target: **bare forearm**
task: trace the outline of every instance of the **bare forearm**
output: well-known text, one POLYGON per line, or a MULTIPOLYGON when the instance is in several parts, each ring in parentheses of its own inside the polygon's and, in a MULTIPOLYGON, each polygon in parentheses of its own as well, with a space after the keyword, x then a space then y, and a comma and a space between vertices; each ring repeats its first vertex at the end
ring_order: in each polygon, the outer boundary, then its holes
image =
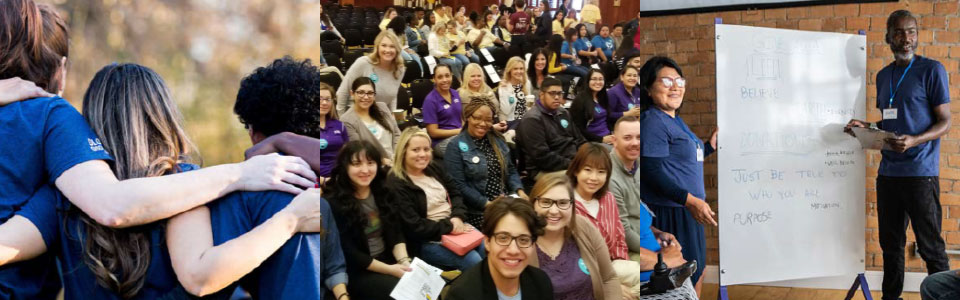
POLYGON ((39 231, 30 221, 23 217, 19 216, 14 216, 6 222, 0 225, 0 266, 20 261, 28 260, 38 256, 47 251, 45 243, 39 231))
POLYGON ((333 292, 335 299, 336 300, 349 300, 349 296, 340 297, 343 295, 347 293, 346 285, 341 283, 335 286, 334 287, 332 292, 333 292))
POLYGON ((428 132, 431 137, 431 138, 438 139, 444 139, 449 137, 454 136, 460 133, 461 129, 446 129, 432 128, 428 128, 428 132))
MULTIPOLYGON (((276 251, 296 232, 297 218, 291 213, 280 211, 265 222, 239 237, 217 246, 206 249, 192 261, 184 265, 189 268, 184 275, 177 274, 181 277, 186 276, 187 282, 183 285, 192 293, 199 296, 212 294, 226 287, 251 272, 276 251)), ((177 234, 191 234, 188 232, 178 232, 177 234)))
POLYGON ((241 176, 240 166, 236 164, 219 165, 194 171, 175 174, 166 176, 139 178, 118 181, 104 161, 85 162, 68 170, 56 180, 56 184, 68 199, 100 224, 119 228, 145 224, 170 217, 226 195, 238 189, 236 184, 241 176), (92 164, 81 168, 80 165, 92 164))
POLYGON ((392 253, 393 253, 395 259, 399 261, 400 260, 406 258, 406 259, 410 259, 406 248, 406 244, 404 243, 399 243, 394 246, 392 253))
POLYGON ((367 268, 368 271, 394 276, 395 275, 391 273, 391 270, 387 264, 380 261, 376 259, 373 259, 370 264, 367 268))

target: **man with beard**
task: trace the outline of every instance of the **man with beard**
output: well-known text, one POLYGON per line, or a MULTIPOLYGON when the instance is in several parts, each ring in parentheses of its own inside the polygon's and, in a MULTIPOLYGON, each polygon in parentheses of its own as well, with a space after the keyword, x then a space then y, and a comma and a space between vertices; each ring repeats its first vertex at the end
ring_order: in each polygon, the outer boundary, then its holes
POLYGON ((882 111, 882 120, 872 123, 852 119, 847 125, 847 131, 851 127, 875 127, 898 134, 895 138, 885 140, 892 150, 881 150, 882 157, 877 178, 877 209, 880 245, 883 253, 884 275, 882 285, 883 299, 898 299, 902 291, 904 276, 904 247, 906 240, 906 229, 908 222, 912 222, 920 254, 926 264, 929 275, 949 269, 949 262, 945 252, 945 245, 940 233, 942 217, 939 195, 939 164, 940 138, 950 129, 950 117, 948 76, 943 65, 937 61, 916 55, 918 34, 916 17, 907 10, 897 10, 888 17, 886 39, 896 60, 878 72, 876 79, 877 87, 877 108, 882 111))

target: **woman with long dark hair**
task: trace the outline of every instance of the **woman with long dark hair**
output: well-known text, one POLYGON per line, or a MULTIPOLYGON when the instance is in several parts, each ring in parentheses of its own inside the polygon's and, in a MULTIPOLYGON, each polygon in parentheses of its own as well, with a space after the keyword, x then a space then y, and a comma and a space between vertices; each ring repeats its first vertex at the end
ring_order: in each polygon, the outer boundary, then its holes
POLYGON ((385 104, 376 101, 376 84, 370 79, 366 77, 358 77, 351 85, 350 95, 355 103, 340 117, 345 126, 350 140, 367 140, 377 147, 384 159, 383 164, 391 165, 391 160, 400 132, 395 119, 385 104))
POLYGON ((531 57, 528 63, 527 72, 527 76, 531 86, 530 92, 533 96, 539 94, 540 87, 544 79, 549 78, 551 73, 559 72, 559 68, 554 68, 552 64, 548 64, 548 61, 551 57, 552 53, 547 48, 537 48, 532 52, 531 57), (551 70, 552 67, 555 70, 551 70))
POLYGON ((336 220, 339 225, 341 242, 346 260, 349 278, 348 291, 355 299, 391 299, 389 295, 405 272, 410 271, 409 265, 412 259, 408 256, 401 224, 394 214, 391 204, 387 202, 387 191, 383 185, 387 175, 379 149, 372 143, 363 140, 347 143, 338 155, 337 164, 324 195, 330 202, 336 220))
POLYGON ((607 111, 608 103, 604 81, 603 73, 599 70, 591 68, 586 77, 582 77, 580 81, 581 87, 569 110, 574 123, 587 140, 593 142, 602 142, 608 144, 612 143, 612 137, 610 129, 611 122, 609 120, 607 111))

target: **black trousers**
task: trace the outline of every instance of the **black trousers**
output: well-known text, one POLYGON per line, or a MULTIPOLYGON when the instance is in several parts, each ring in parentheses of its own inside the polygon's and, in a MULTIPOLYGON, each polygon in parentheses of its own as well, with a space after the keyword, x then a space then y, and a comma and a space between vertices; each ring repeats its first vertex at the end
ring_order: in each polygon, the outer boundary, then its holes
POLYGON ((894 177, 878 176, 876 185, 877 193, 877 210, 879 225, 879 240, 882 251, 884 276, 882 283, 883 299, 898 299, 902 292, 904 277, 904 251, 907 225, 912 221, 920 255, 926 263, 928 274, 949 270, 949 261, 945 251, 945 243, 941 235, 942 216, 939 193, 940 189, 938 177, 894 177))

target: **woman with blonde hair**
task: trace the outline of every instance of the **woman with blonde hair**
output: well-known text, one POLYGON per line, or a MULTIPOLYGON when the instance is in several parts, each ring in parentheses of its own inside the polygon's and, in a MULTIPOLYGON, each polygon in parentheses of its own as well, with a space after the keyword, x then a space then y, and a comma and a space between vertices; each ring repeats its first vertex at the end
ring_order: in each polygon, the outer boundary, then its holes
MULTIPOLYGON (((496 99, 493 91, 486 83, 483 69, 479 64, 471 63, 466 66, 463 73, 464 79, 463 77, 464 82, 458 90, 464 105, 472 101, 473 98, 482 98, 496 104, 496 99)), ((495 105, 494 110, 495 117, 497 108, 495 105)))
POLYGON ((392 168, 385 184, 388 200, 396 210, 396 214, 404 226, 404 231, 410 256, 419 257, 431 265, 454 267, 464 271, 483 260, 479 247, 471 250, 460 256, 440 244, 441 236, 450 234, 457 235, 474 229, 465 223, 465 208, 458 188, 449 178, 441 166, 433 162, 433 151, 429 134, 415 126, 403 131, 396 149, 392 168))
POLYGON ((568 177, 561 173, 544 173, 537 181, 531 191, 530 199, 538 215, 544 217, 547 222, 544 235, 535 242, 537 255, 531 260, 530 264, 546 272, 550 278, 553 286, 555 299, 622 299, 620 284, 611 262, 606 242, 598 229, 592 225, 590 220, 574 213, 574 191, 568 177))
POLYGON ((375 39, 373 52, 356 60, 347 71, 336 93, 336 99, 345 99, 336 103, 336 111, 343 114, 349 106, 349 93, 353 82, 360 77, 369 77, 376 85, 376 101, 387 104, 391 111, 396 109, 397 94, 405 71, 404 63, 399 53, 401 44, 399 38, 392 32, 384 29, 375 39))
POLYGON ((530 89, 531 85, 527 77, 527 73, 524 59, 517 57, 513 57, 508 60, 498 89, 499 103, 499 109, 498 116, 501 121, 506 121, 511 124, 521 119, 526 112, 528 103, 525 96, 531 95, 530 89))
POLYGON ((386 30, 387 24, 394 18, 398 15, 398 14, 395 8, 391 7, 385 11, 384 16, 379 25, 380 30, 382 31, 386 30))
POLYGON ((429 54, 435 58, 440 63, 445 63, 451 66, 453 75, 461 82, 463 82, 463 66, 462 62, 451 55, 451 49, 457 46, 450 41, 446 34, 447 28, 446 23, 438 23, 432 30, 428 37, 428 44, 429 54))

